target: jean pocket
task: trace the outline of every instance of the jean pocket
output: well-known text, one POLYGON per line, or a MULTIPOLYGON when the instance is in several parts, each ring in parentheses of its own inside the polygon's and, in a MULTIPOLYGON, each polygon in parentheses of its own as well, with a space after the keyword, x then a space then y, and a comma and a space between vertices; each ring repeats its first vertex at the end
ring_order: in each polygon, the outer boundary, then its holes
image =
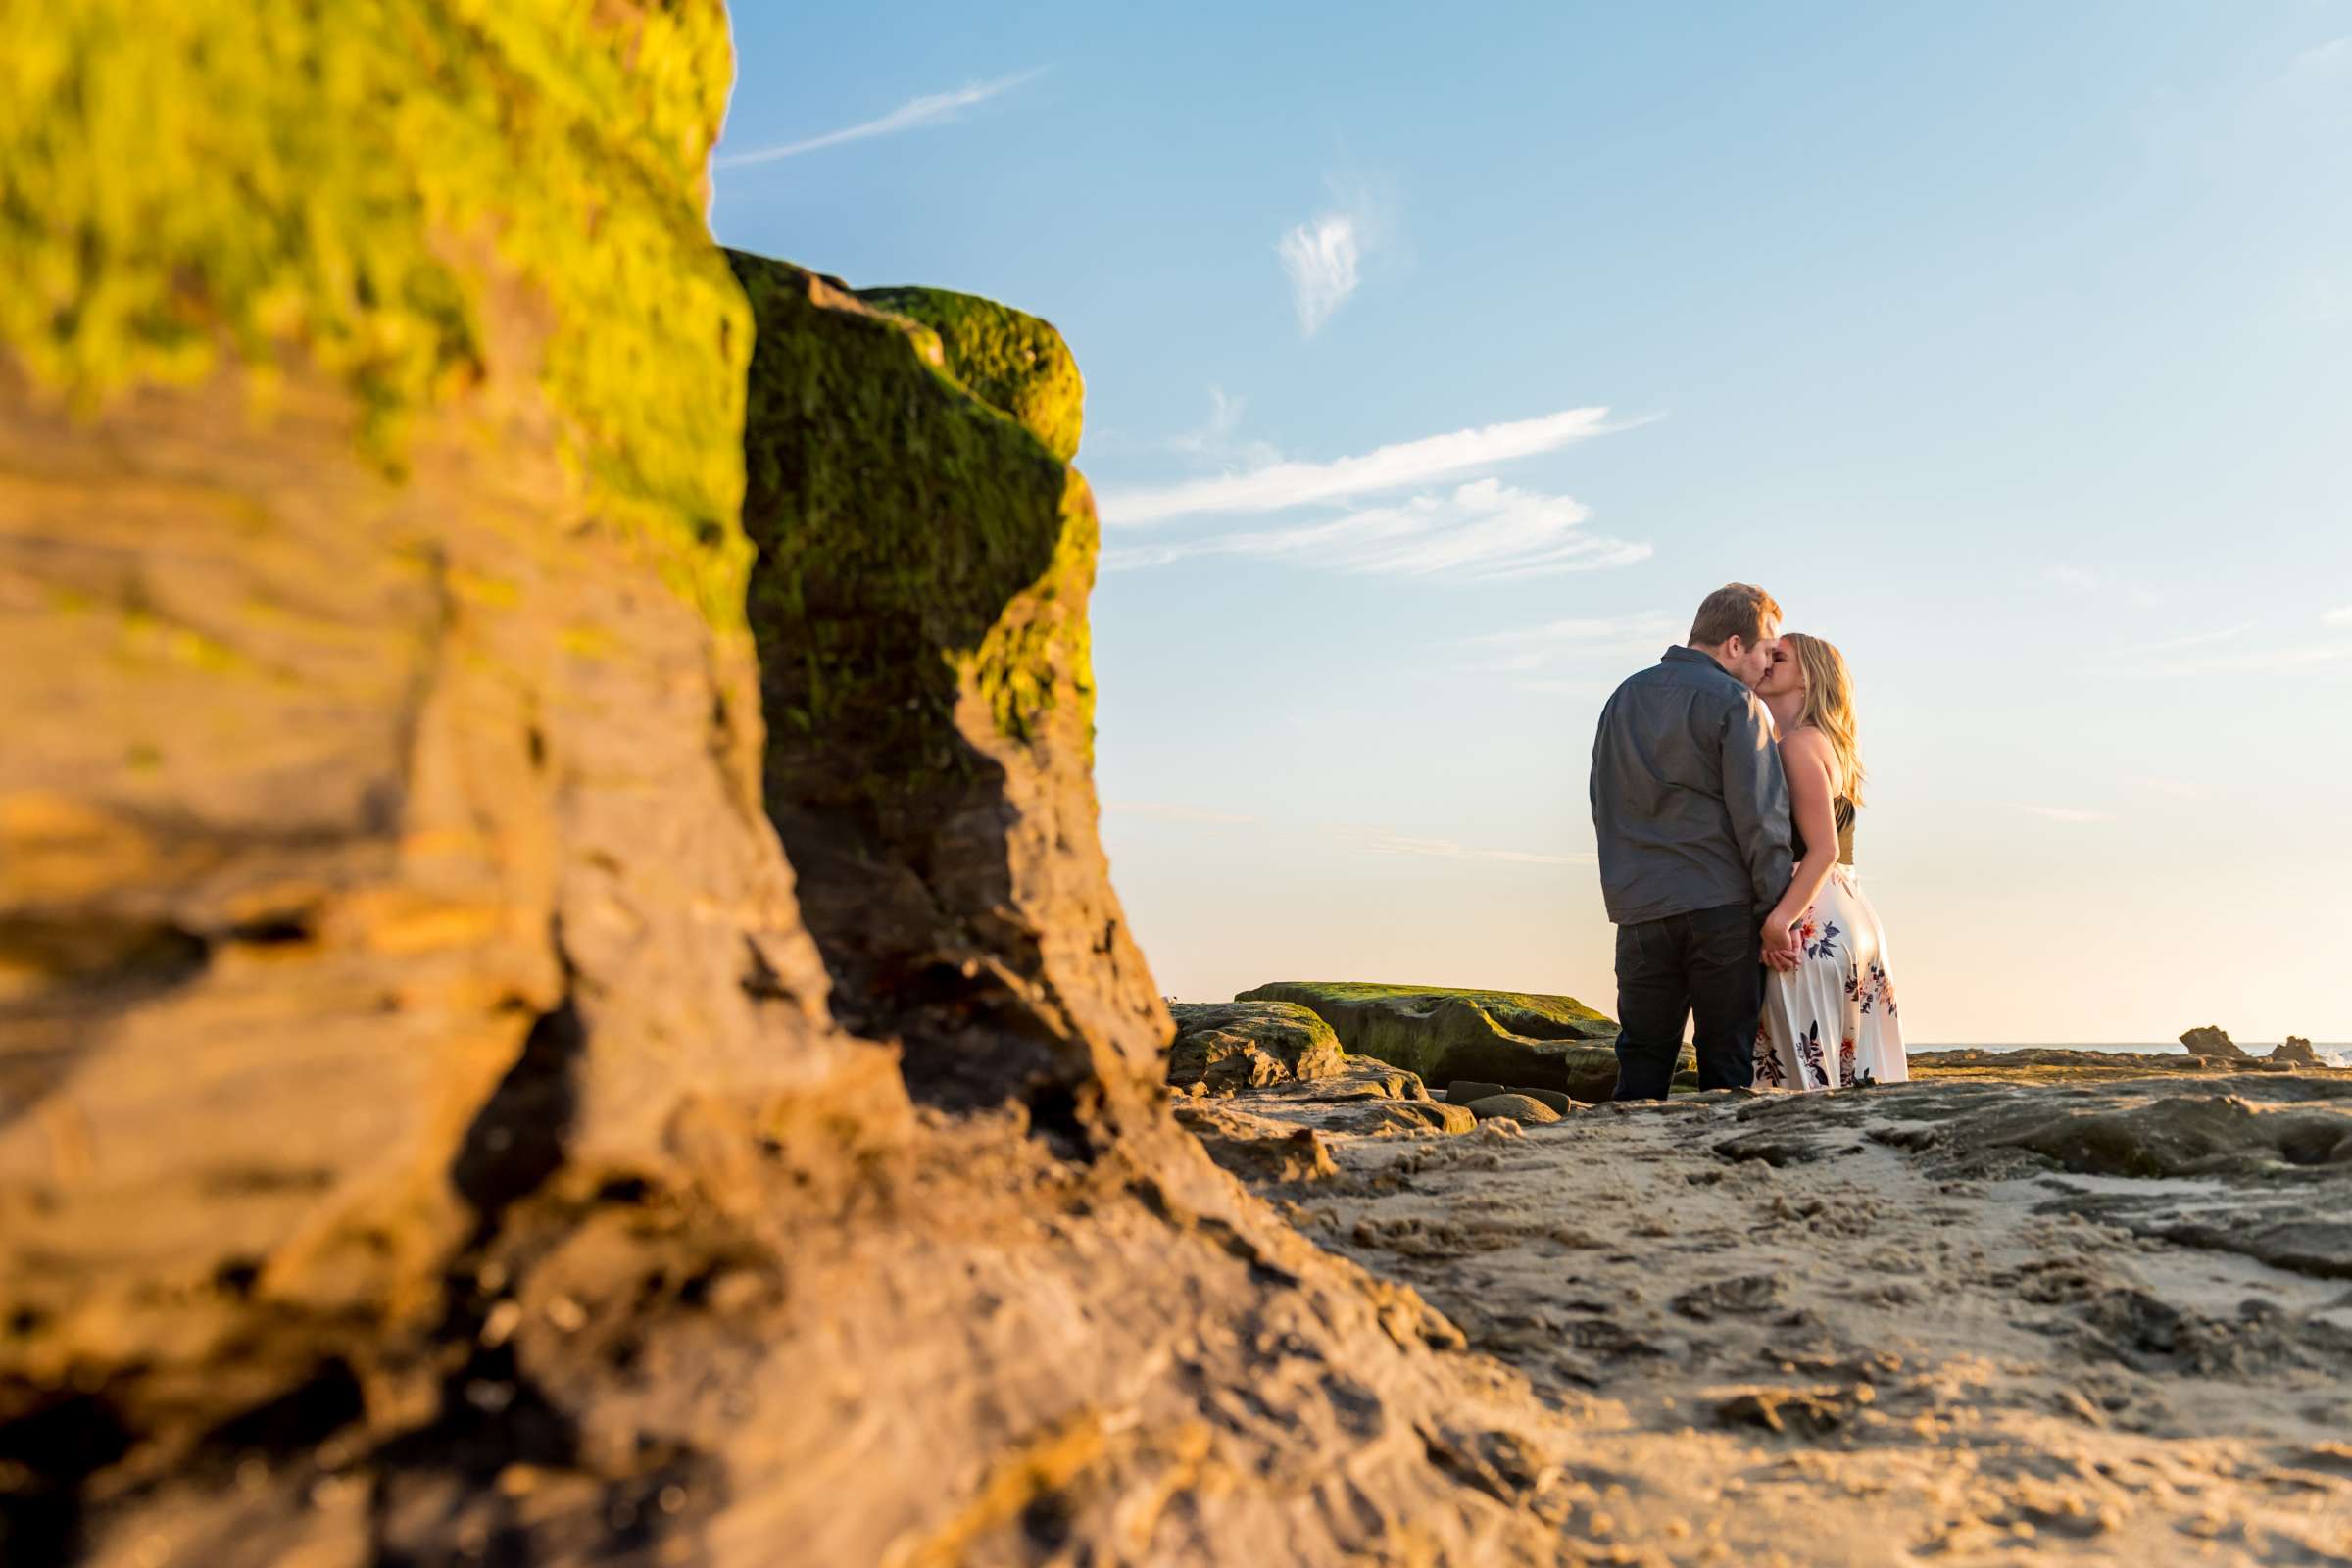
POLYGON ((1651 981, 1668 977, 1671 969, 1670 944, 1658 921, 1618 926, 1616 936, 1616 971, 1621 983, 1651 981))
POLYGON ((1713 969, 1745 961, 1760 962, 1760 918, 1752 917, 1744 906, 1724 906, 1695 912, 1691 919, 1691 949, 1695 959, 1713 969))

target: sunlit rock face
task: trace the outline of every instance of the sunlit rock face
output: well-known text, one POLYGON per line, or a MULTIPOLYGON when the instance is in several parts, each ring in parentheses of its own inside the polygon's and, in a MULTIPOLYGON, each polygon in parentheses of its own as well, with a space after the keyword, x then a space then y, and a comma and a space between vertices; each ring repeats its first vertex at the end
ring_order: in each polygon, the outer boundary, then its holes
MULTIPOLYGON (((718 6, 406 6, 397 26, 365 5, 81 3, 0 63, 0 252, 15 282, 0 309, 0 688, 13 721, 0 785, 0 1420, 95 1437, 50 1446, 68 1467, 123 1464, 117 1490, 159 1484, 204 1432, 302 1388, 323 1391, 253 1448, 430 1408, 444 1369, 416 1347, 480 1307, 449 1275, 514 1203, 590 1195, 615 1180, 687 1181, 733 1127, 888 1054, 839 1036, 760 793, 757 672, 741 614, 740 423, 750 315, 701 222, 702 172, 730 69, 718 6)), ((74 1473, 28 1482, 10 1558, 79 1540, 74 1473)))
POLYGON ((703 170, 728 78, 725 21, 715 4, 74 0, 0 74, 0 689, 13 722, 0 769, 0 1545, 8 1562, 573 1561, 900 1562, 1543 1557, 1563 1513, 1556 1423, 1415 1298, 1317 1252, 1213 1166, 1165 1109, 1166 1015, 1119 914, 1095 832, 1085 603, 1095 548, 1092 503, 1074 471, 1076 370, 1043 322, 958 296, 893 295, 885 312, 792 267, 723 258, 705 232, 703 170))

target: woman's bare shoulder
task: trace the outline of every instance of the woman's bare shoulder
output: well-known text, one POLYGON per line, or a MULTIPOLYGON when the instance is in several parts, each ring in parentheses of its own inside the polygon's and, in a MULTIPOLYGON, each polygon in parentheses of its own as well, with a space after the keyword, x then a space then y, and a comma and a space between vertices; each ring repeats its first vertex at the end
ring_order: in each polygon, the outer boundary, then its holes
POLYGON ((1834 759, 1834 749, 1828 735, 1816 725, 1807 724, 1788 731, 1781 741, 1784 754, 1791 753, 1824 759, 1834 759))

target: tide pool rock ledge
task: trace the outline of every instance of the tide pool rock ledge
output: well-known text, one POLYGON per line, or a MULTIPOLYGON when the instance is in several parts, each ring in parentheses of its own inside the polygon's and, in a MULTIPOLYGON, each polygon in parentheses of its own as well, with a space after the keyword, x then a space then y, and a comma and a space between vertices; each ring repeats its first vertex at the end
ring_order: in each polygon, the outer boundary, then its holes
POLYGON ((1557 1090, 1588 1102, 1607 1100, 1613 1092, 1617 1068, 1613 1045, 1618 1026, 1610 1019, 1569 997, 1516 992, 1353 982, 1274 982, 1237 995, 1236 1002, 1288 1002, 1306 1007, 1330 1025, 1345 1050, 1403 1067, 1436 1084, 1468 1079, 1557 1090))

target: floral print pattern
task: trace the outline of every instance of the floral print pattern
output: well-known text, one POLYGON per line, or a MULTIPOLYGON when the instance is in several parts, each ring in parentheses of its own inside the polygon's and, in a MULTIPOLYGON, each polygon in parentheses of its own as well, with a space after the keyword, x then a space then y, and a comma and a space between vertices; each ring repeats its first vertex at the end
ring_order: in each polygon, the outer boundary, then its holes
POLYGON ((1825 1088, 1829 1082, 1819 1036, 1819 1024, 1816 1019, 1796 1042, 1797 1054, 1802 1065, 1804 1086, 1808 1088, 1825 1088))
POLYGON ((1786 1083, 1786 1069, 1764 1024, 1760 1020, 1756 1037, 1753 1059, 1755 1072, 1754 1083, 1760 1087, 1778 1088, 1786 1083))
POLYGON ((1851 866, 1839 864, 1795 929, 1801 956, 1795 970, 1769 972, 1754 1059, 1754 1088, 1802 1091, 1906 1081, 1908 1074, 1883 929, 1851 866))
POLYGON ((1884 968, 1875 962, 1868 965, 1865 973, 1848 975, 1845 986, 1845 996, 1855 1004, 1860 1014, 1870 1014, 1876 1006, 1886 1016, 1895 1016, 1897 1009, 1891 984, 1884 968))
POLYGON ((1834 956, 1836 940, 1841 933, 1835 921, 1817 917, 1817 906, 1809 907, 1795 929, 1795 935, 1808 958, 1825 958, 1834 956))

